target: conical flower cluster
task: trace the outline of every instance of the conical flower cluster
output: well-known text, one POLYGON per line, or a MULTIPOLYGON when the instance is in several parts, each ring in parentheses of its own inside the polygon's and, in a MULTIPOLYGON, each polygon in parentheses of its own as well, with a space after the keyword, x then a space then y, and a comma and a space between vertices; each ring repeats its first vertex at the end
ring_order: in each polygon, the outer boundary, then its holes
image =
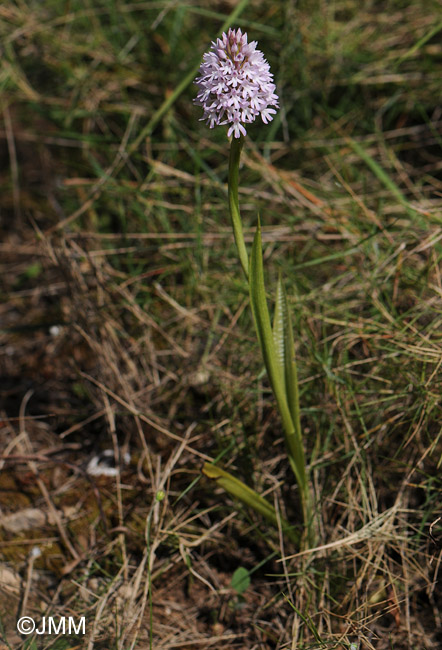
POLYGON ((213 41, 210 51, 204 55, 195 84, 200 88, 194 103, 203 107, 204 113, 202 120, 206 120, 211 129, 216 125, 229 124, 228 136, 239 138, 241 134, 246 135, 244 124, 252 123, 259 114, 265 124, 272 120, 278 106, 278 97, 275 93, 275 87, 269 65, 261 51, 256 49, 257 41, 247 43, 247 34, 237 30, 230 29, 214 42, 213 41))

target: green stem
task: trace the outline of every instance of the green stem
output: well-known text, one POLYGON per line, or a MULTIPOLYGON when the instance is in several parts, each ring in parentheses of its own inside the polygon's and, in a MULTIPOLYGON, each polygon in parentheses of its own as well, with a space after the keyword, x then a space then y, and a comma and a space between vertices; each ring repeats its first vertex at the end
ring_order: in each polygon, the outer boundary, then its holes
MULTIPOLYGON (((307 544, 311 545, 313 537, 312 532, 312 505, 306 468, 300 420, 298 385, 290 316, 285 295, 279 296, 283 304, 284 315, 283 338, 281 342, 283 353, 279 367, 266 299, 262 253, 261 230, 259 221, 250 256, 250 265, 244 238, 238 198, 240 158, 244 140, 243 135, 239 138, 232 137, 230 150, 228 182, 228 198, 232 227, 241 265, 249 284, 251 305, 261 350, 269 378, 277 403, 283 426, 288 457, 298 485, 304 522, 306 529, 307 544)), ((252 495, 243 484, 230 477, 213 476, 223 487, 259 512, 274 524, 276 520, 274 511, 270 511, 268 505, 257 498, 256 493, 252 495)), ((208 475, 215 471, 206 464, 204 472, 208 475)))
POLYGON ((235 240, 242 268, 247 279, 248 278, 249 268, 249 263, 248 256, 245 244, 242 225, 239 208, 238 188, 239 184, 239 165, 241 153, 244 142, 244 138, 241 134, 240 138, 232 137, 229 160, 228 189, 228 196, 231 221, 235 240))

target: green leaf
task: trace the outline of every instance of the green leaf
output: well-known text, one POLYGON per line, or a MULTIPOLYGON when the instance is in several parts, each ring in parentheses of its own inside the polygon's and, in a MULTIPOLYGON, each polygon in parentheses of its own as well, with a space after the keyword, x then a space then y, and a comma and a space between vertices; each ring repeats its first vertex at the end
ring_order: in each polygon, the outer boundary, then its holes
POLYGON ((288 522, 278 516, 274 507, 263 497, 254 490, 238 479, 229 473, 217 466, 209 463, 205 463, 201 471, 208 477, 216 480, 219 485, 233 496, 238 499, 247 506, 253 509, 269 521, 278 530, 278 521, 280 521, 283 531, 291 541, 298 545, 299 537, 292 528, 288 522))
POLYGON ((300 420, 299 397, 297 369, 296 365, 292 322, 286 292, 281 280, 279 281, 282 297, 282 303, 284 327, 284 373, 287 401, 294 425, 296 434, 299 440, 302 445, 302 438, 300 424, 300 420))
POLYGON ((261 228, 259 218, 250 258, 249 284, 251 305, 259 342, 271 386, 274 393, 284 429, 286 446, 288 457, 299 487, 304 513, 306 513, 308 498, 308 484, 305 465, 305 460, 299 421, 298 389, 297 384, 296 368, 294 364, 294 347, 286 296, 281 285, 277 294, 276 319, 276 327, 278 343, 283 348, 283 362, 278 355, 276 349, 266 300, 262 252, 261 228), (279 341, 279 331, 282 327, 284 332, 283 343, 279 341), (292 405, 289 408, 289 399, 292 405))
POLYGON ((321 638, 317 628, 309 615, 304 615, 284 593, 282 595, 289 604, 306 625, 313 634, 316 640, 322 648, 326 647, 326 644, 321 638))
POLYGON ((421 216, 410 204, 406 197, 380 164, 377 163, 359 143, 349 138, 347 140, 353 149, 374 173, 378 179, 396 198, 406 211, 410 217, 417 217, 421 218, 421 216))
POLYGON ((249 571, 244 567, 238 567, 235 571, 232 577, 231 583, 231 587, 236 591, 238 595, 242 595, 247 589, 250 585, 251 580, 249 571))
POLYGON ((286 393, 285 378, 285 360, 286 352, 285 348, 286 312, 284 301, 284 297, 281 275, 279 275, 275 300, 275 307, 273 323, 273 339, 277 364, 279 368, 284 390, 286 393))
POLYGON ((43 270, 41 263, 37 261, 38 262, 31 263, 26 269, 24 273, 24 276, 29 279, 34 279, 39 277, 43 270))
POLYGON ((273 327, 273 336, 276 358, 282 379, 283 386, 287 402, 296 434, 300 439, 301 435, 299 420, 299 401, 297 371, 295 359, 295 354, 292 323, 285 289, 282 280, 281 275, 279 275, 276 293, 274 318, 273 327))
POLYGON ((286 434, 290 435, 294 432, 294 428, 287 402, 284 388, 283 375, 280 368, 274 342, 265 292, 262 252, 261 227, 259 219, 251 253, 250 262, 249 282, 251 305, 259 342, 271 386, 273 390, 286 434))

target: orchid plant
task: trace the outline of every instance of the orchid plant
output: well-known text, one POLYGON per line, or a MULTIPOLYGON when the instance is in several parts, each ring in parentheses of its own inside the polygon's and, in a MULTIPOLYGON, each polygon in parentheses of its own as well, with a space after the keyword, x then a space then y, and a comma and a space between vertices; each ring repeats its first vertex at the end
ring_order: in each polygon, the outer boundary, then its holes
MULTIPOLYGON (((265 124, 272 120, 279 106, 272 74, 268 63, 254 41, 249 43, 247 34, 238 29, 230 29, 213 43, 209 52, 205 53, 195 83, 200 89, 194 102, 203 108, 203 118, 211 129, 218 125, 229 125, 227 134, 231 139, 228 182, 228 197, 232 227, 240 262, 249 287, 251 307, 260 347, 269 380, 282 421, 288 458, 298 486, 306 535, 302 538, 311 543, 311 518, 312 512, 301 430, 298 385, 291 320, 286 294, 280 276, 276 289, 273 325, 270 318, 264 282, 261 229, 259 218, 250 256, 245 245, 238 195, 240 155, 247 133, 245 125, 254 122, 259 115, 265 124)), ((275 509, 269 502, 234 476, 213 464, 206 463, 202 471, 209 477, 215 479, 226 491, 259 513, 276 526, 280 526, 289 539, 299 545, 301 538, 288 523, 279 518, 275 509)))

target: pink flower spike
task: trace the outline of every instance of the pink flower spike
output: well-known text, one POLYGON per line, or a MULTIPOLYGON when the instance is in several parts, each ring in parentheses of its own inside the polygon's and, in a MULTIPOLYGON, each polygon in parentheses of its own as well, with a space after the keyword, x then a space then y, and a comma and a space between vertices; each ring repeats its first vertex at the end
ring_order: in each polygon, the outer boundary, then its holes
POLYGON ((243 123, 252 123, 259 114, 265 124, 272 119, 279 105, 269 65, 261 51, 256 49, 257 41, 249 43, 247 34, 239 30, 229 29, 227 33, 223 33, 221 38, 212 43, 210 51, 204 55, 195 84, 200 88, 194 103, 201 106, 204 111, 202 120, 206 120, 210 128, 223 124, 229 124, 228 137, 232 135, 236 138, 247 134, 243 123))

